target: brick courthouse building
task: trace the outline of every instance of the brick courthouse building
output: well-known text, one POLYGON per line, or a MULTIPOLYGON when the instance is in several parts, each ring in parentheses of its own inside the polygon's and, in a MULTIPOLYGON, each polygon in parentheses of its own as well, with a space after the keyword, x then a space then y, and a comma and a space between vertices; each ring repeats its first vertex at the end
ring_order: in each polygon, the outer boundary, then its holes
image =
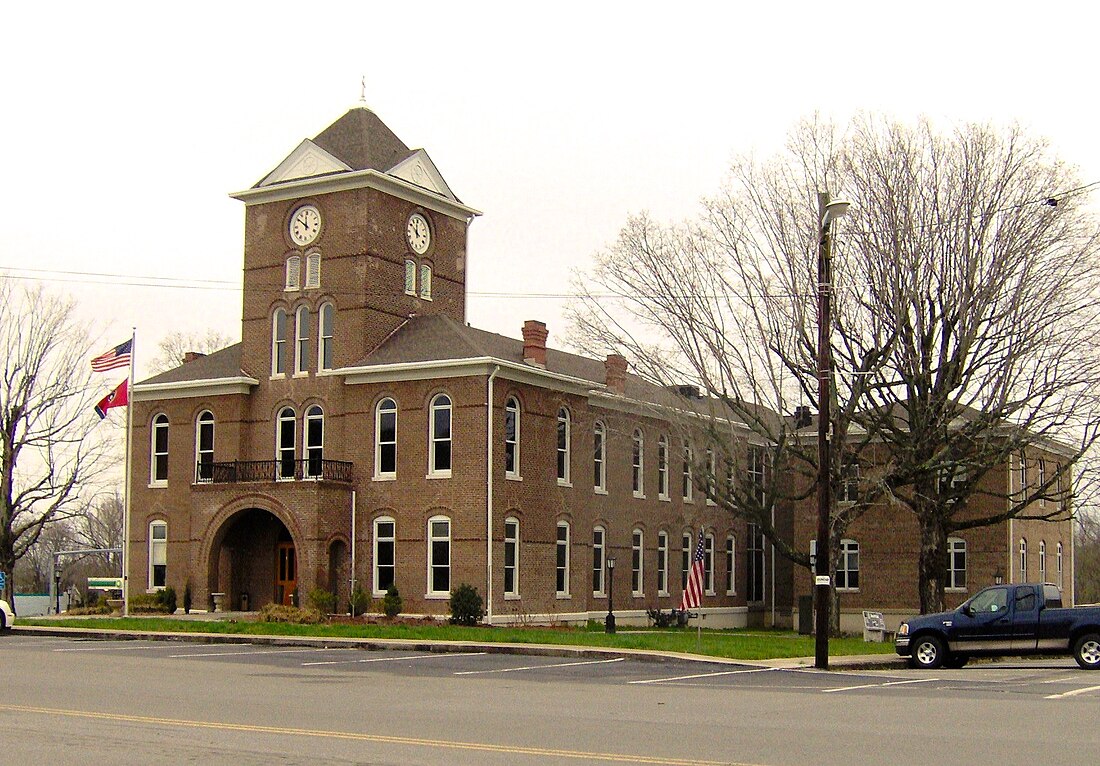
MULTIPOLYGON (((232 195, 245 203, 242 342, 207 356, 189 354, 183 365, 134 385, 129 573, 131 592, 191 584, 196 607, 254 608, 323 587, 346 608, 352 581, 376 598, 396 583, 408 613, 445 615, 449 590, 467 582, 483 593, 491 622, 600 619, 608 610, 609 559, 615 558, 614 607, 619 617, 643 621, 645 608, 677 606, 698 529, 705 529, 706 572, 703 614, 709 627, 792 623, 795 594, 809 589, 809 575, 776 558, 757 530, 705 501, 698 477, 716 458, 689 417, 702 401, 692 389, 663 390, 630 375, 624 358, 591 359, 547 349, 547 328, 537 321, 522 324, 522 341, 471 328, 466 322, 467 229, 479 212, 457 199, 424 150, 411 150, 366 107, 353 109, 311 140, 305 140, 254 188, 232 195)), ((845 609, 891 606, 914 608, 915 552, 899 550, 897 523, 875 512, 861 520, 850 562, 859 584, 841 593, 845 609)), ((992 581, 991 556, 1000 557, 1009 575, 1016 532, 1009 522, 1004 530, 980 530, 982 563, 961 592, 992 581)), ((746 453, 726 462, 744 467, 734 481, 759 479, 766 459, 746 430, 730 418, 723 420, 746 453)), ((801 548, 814 532, 808 511, 779 507, 775 524, 801 548)), ((1069 521, 1044 538, 1048 553, 1072 572, 1069 521)))

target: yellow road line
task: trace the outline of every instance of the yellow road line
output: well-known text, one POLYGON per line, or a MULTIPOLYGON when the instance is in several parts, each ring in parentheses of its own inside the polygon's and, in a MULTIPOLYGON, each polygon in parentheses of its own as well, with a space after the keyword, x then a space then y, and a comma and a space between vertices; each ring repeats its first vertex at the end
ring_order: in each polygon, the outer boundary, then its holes
POLYGON ((656 764, 663 766, 758 766, 753 764, 626 754, 593 752, 547 748, 500 745, 485 743, 467 742, 325 730, 290 728, 259 725, 156 717, 102 712, 62 709, 0 703, 0 711, 156 725, 290 736, 301 736, 371 742, 395 745, 407 745, 459 750, 469 750, 486 752, 621 763, 656 764))

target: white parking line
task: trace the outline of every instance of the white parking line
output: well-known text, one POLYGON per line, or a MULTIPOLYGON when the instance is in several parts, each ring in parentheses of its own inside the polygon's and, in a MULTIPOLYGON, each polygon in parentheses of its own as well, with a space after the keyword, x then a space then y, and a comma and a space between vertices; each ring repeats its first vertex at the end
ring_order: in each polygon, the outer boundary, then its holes
POLYGON ((719 671, 710 673, 689 675, 674 677, 652 679, 629 681, 628 684, 648 684, 668 682, 732 675, 739 674, 745 674, 774 671, 779 668, 757 668, 727 671, 719 671))
POLYGON ((51 650, 55 652, 78 652, 101 651, 126 649, 129 650, 148 650, 164 648, 156 645, 148 646, 135 646, 130 642, 121 642, 108 646, 83 647, 77 648, 63 648, 51 650))
POLYGON ((1091 686, 1072 690, 1068 692, 1046 696, 1045 699, 1059 699, 1071 697, 1096 691, 1100 691, 1100 686, 1091 686))
POLYGON ((926 679, 915 679, 874 684, 867 684, 845 687, 832 688, 822 690, 823 693, 829 693, 870 688, 880 688, 901 685, 931 682, 939 680, 935 678, 928 678, 926 679))
POLYGON ((625 658, 619 657, 611 659, 575 662, 517 667, 502 668, 486 670, 464 671, 455 672, 454 675, 464 675, 497 673, 555 668, 621 662, 625 658))
POLYGON ((168 655, 169 658, 206 657, 225 656, 238 656, 289 653, 314 652, 327 651, 323 648, 296 648, 294 649, 259 649, 244 651, 212 652, 194 653, 187 653, 168 655))
POLYGON ((350 660, 328 661, 309 662, 301 663, 301 666, 315 666, 345 664, 384 662, 392 662, 396 661, 424 659, 434 657, 440 658, 447 657, 454 657, 477 656, 487 654, 487 652, 455 653, 450 653, 440 652, 420 655, 393 657, 377 657, 362 659, 350 660))

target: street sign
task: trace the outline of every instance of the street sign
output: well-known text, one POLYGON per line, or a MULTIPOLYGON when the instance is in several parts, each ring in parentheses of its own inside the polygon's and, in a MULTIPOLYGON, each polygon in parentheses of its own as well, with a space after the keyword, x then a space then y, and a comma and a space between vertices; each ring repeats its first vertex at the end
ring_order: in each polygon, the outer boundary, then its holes
POLYGON ((88 587, 99 589, 122 589, 123 578, 88 577, 88 587))

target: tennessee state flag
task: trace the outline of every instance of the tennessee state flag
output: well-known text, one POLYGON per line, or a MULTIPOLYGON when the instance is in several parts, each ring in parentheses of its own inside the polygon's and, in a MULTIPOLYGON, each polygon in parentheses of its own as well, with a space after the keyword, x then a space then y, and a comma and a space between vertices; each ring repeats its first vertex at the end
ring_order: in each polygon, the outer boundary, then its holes
POLYGON ((128 405, 128 380, 124 380, 110 393, 106 396, 95 406, 95 410, 101 419, 105 418, 108 410, 115 407, 119 407, 128 405))

